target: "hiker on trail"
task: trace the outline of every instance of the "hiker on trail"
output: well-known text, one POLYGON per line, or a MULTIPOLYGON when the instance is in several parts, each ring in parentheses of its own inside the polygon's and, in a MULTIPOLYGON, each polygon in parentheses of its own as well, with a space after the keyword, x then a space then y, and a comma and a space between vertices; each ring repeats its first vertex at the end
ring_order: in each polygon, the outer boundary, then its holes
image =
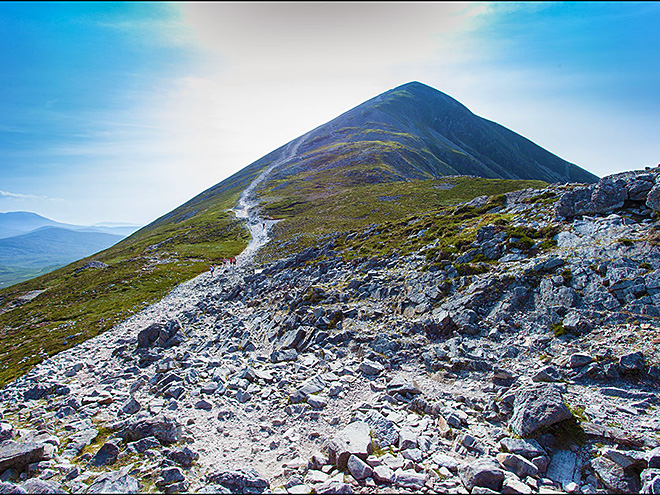
POLYGON ((210 272, 211 276, 213 276, 215 267, 212 264, 210 267, 210 272))

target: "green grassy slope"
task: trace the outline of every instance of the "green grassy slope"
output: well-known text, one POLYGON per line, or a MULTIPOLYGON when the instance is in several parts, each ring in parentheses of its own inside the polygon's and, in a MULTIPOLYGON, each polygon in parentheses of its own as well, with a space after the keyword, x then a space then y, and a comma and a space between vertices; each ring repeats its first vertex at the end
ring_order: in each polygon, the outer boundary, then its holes
POLYGON ((454 175, 471 175, 490 178, 593 183, 599 179, 595 175, 555 155, 520 135, 498 124, 475 115, 460 103, 449 96, 424 84, 413 82, 395 88, 367 101, 308 133, 298 149, 298 160, 276 170, 275 175, 281 179, 306 177, 311 180, 331 169, 336 173, 351 174, 354 181, 361 184, 417 179, 428 179, 454 175))
POLYGON ((289 181, 275 180, 268 181, 260 197, 267 215, 280 221, 274 228, 275 239, 265 248, 263 255, 266 260, 291 253, 316 243, 319 239, 331 233, 357 231, 369 225, 397 221, 414 215, 418 216, 456 203, 468 201, 478 196, 493 196, 520 189, 546 187, 547 183, 540 181, 489 179, 470 177, 453 177, 442 179, 372 184, 348 187, 340 184, 338 177, 330 175, 326 177, 328 183, 307 181, 302 179, 289 181))
POLYGON ((228 180, 223 183, 224 191, 202 202, 196 198, 168 214, 169 220, 160 219, 107 250, 37 278, 0 290, 0 386, 22 374, 45 358, 97 335, 162 297, 174 287, 208 269, 209 264, 240 253, 247 244, 248 232, 227 209, 234 206, 243 187, 242 183, 228 180), (80 271, 91 259, 108 264, 107 268, 88 268, 80 271), (44 291, 27 302, 23 301, 34 291, 44 291))

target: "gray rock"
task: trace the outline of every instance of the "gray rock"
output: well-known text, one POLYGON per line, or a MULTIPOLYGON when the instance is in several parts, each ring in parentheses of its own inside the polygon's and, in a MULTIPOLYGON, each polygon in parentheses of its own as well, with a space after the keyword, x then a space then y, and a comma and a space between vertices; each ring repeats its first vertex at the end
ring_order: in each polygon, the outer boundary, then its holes
MULTIPOLYGON (((532 494, 533 492, 531 487, 515 478, 506 478, 503 483, 501 491, 502 494, 532 494)), ((475 493, 474 489, 472 493, 475 493)))
POLYGON ((366 478, 371 476, 373 472, 371 467, 365 462, 361 459, 355 455, 351 454, 348 459, 347 464, 347 468, 353 477, 358 480, 362 480, 366 478))
POLYGON ((521 389, 516 392, 513 415, 510 421, 509 425, 514 433, 522 437, 528 437, 542 427, 547 427, 573 417, 564 403, 562 395, 558 388, 550 384, 536 384, 521 389))
POLYGON ((213 381, 203 384, 200 388, 200 393, 207 395, 212 395, 218 388, 218 383, 214 381, 213 381))
POLYGON ((395 376, 387 385, 387 389, 388 393, 392 394, 397 393, 404 395, 405 394, 414 395, 421 394, 421 391, 412 379, 408 379, 401 376, 395 376))
POLYGON ((212 474, 207 476, 207 480, 212 483, 222 486, 230 490, 231 493, 238 493, 259 494, 264 492, 269 486, 268 481, 261 476, 254 468, 243 468, 241 469, 224 471, 212 474))
POLYGON ((200 409, 209 411, 213 409, 213 404, 206 400, 202 399, 198 401, 197 401, 194 406, 196 409, 200 409))
POLYGON ((628 374, 637 374, 643 372, 646 366, 645 359, 643 353, 639 351, 620 356, 618 365, 621 373, 628 374))
POLYGON ((650 451, 646 454, 646 458, 648 466, 648 468, 660 469, 660 447, 656 447, 650 451))
POLYGON ((629 450, 627 451, 609 448, 607 448, 602 451, 602 455, 616 463, 625 470, 633 469, 638 472, 643 470, 648 467, 647 455, 639 451, 629 450))
POLYGON ((270 356, 271 362, 276 363, 287 361, 293 361, 297 360, 298 356, 298 352, 294 349, 287 349, 283 350, 277 350, 272 352, 270 356))
POLYGON ((592 188, 588 186, 586 187, 577 187, 561 195, 555 206, 555 214, 557 218, 562 218, 569 219, 575 216, 587 214, 591 214, 593 210, 593 205, 591 200, 592 194, 592 188))
POLYGON ((149 449, 159 448, 163 445, 154 437, 147 437, 134 442, 132 442, 127 444, 127 449, 138 453, 142 453, 149 449))
POLYGON ((122 430, 117 434, 127 442, 131 442, 150 437, 155 437, 160 443, 165 445, 178 442, 181 437, 181 427, 176 419, 163 416, 143 419, 130 423, 122 430))
POLYGON ((364 359, 360 366, 360 370, 366 375, 378 375, 384 371, 385 367, 381 363, 367 359, 364 359))
POLYGON ((34 494, 62 494, 66 493, 61 484, 53 481, 49 481, 41 479, 35 478, 31 478, 22 483, 21 483, 20 487, 24 489, 27 493, 34 494))
POLYGON ((660 184, 656 184, 658 185, 654 185, 648 193, 645 204, 649 208, 657 212, 660 212, 660 184))
POLYGON ((586 354, 578 353, 573 353, 569 358, 569 366, 572 368, 580 368, 589 364, 593 361, 592 356, 586 354))
POLYGON ((561 375, 555 367, 551 366, 547 366, 542 369, 533 376, 532 379, 533 382, 556 382, 561 379, 561 375))
POLYGON ((328 403, 327 399, 315 395, 311 395, 307 397, 307 402, 312 408, 317 409, 322 409, 326 407, 328 403))
POLYGON ((628 192, 628 196, 630 200, 637 201, 646 201, 649 193, 653 186, 653 181, 652 177, 645 177, 639 176, 636 178, 632 178, 627 181, 626 186, 628 192))
POLYGON ((423 455, 422 451, 418 448, 409 448, 401 452, 401 456, 405 459, 411 460, 416 463, 421 463, 423 459, 423 455))
POLYGON ((10 469, 21 471, 26 468, 28 464, 41 461, 45 455, 45 449, 43 444, 31 443, 6 443, 0 445, 0 472, 10 469))
POLYGON ((502 467, 514 473, 523 480, 526 476, 530 476, 534 477, 538 475, 539 471, 535 465, 520 455, 509 453, 500 453, 495 457, 502 467))
POLYGON ((341 482, 337 481, 326 481, 314 487, 315 493, 322 494, 353 494, 354 492, 352 486, 346 483, 341 482))
POLYGON ((0 481, 0 494, 4 495, 5 494, 27 494, 28 492, 23 488, 19 485, 17 485, 8 482, 0 481))
POLYGON ((577 455, 572 451, 564 449, 556 449, 553 453, 547 469, 546 477, 562 485, 574 481, 577 475, 577 455))
POLYGON ((399 439, 399 434, 396 425, 390 420, 386 418, 377 410, 369 410, 357 418, 367 423, 370 427, 379 447, 384 448, 398 443, 399 439))
POLYGON ((546 452, 536 440, 530 439, 519 439, 506 437, 499 441, 502 449, 508 452, 520 455, 530 460, 539 456, 545 456, 546 452))
POLYGON ((381 484, 391 484, 394 479, 394 471, 386 465, 380 465, 373 468, 373 478, 376 483, 381 484))
POLYGON ((324 380, 318 375, 307 380, 303 383, 299 389, 299 392, 305 396, 306 396, 320 392, 324 389, 326 385, 324 380))
POLYGON ((91 464, 98 467, 99 466, 110 465, 114 463, 117 459, 120 451, 118 446, 110 442, 106 442, 100 448, 92 459, 91 464))
POLYGON ((245 391, 239 389, 236 394, 236 398, 239 403, 244 403, 250 400, 251 399, 251 395, 249 392, 245 391))
POLYGON ((593 329, 593 322, 577 311, 574 310, 569 313, 566 316, 562 321, 562 326, 568 331, 577 334, 581 334, 589 332, 593 329))
POLYGON ((438 452, 432 456, 431 460, 440 467, 444 467, 453 472, 456 472, 459 466, 459 462, 451 456, 438 452))
POLYGON ((281 338, 277 346, 278 350, 290 349, 294 349, 305 339, 306 333, 303 328, 296 328, 298 329, 293 329, 285 333, 281 338))
POLYGON ((15 432, 13 427, 10 423, 0 422, 0 442, 4 442, 5 440, 9 440, 13 438, 15 432))
POLYGON ((180 325, 177 320, 172 320, 165 323, 155 323, 144 329, 138 333, 137 342, 138 349, 145 349, 151 347, 160 347, 167 348, 181 343, 181 336, 179 335, 180 325))
POLYGON ((193 462, 199 459, 199 454, 186 446, 182 448, 177 449, 170 453, 169 458, 173 460, 176 463, 185 468, 188 468, 192 466, 193 462))
POLYGON ((327 443, 329 462, 341 469, 345 469, 347 465, 348 459, 352 454, 364 459, 372 452, 371 431, 368 423, 357 421, 349 424, 327 443))
POLYGON ((614 180, 607 178, 602 178, 593 188, 592 196, 591 200, 593 205, 594 212, 601 214, 610 213, 617 209, 621 208, 628 197, 628 192, 623 181, 619 180, 614 180))
POLYGON ((623 468, 613 461, 602 456, 591 460, 591 465, 594 471, 605 487, 609 490, 621 493, 635 493, 640 491, 641 487, 639 479, 631 473, 626 472, 623 468))
POLYGON ((185 481, 185 477, 181 471, 179 467, 167 467, 160 472, 159 478, 156 482, 156 485, 161 488, 165 486, 180 482, 185 481))
POLYGON ((135 398, 131 397, 122 407, 122 411, 126 414, 131 415, 136 413, 140 411, 141 409, 141 405, 135 398))
POLYGON ((416 448, 418 445, 418 433, 410 427, 405 426, 400 429, 399 435, 399 449, 403 450, 411 448, 416 448))
POLYGON ((489 459, 480 459, 473 462, 461 465, 458 471, 461 481, 468 491, 472 491, 474 487, 485 487, 499 492, 502 486, 505 476, 504 472, 499 467, 497 463, 489 459))
POLYGON ((128 475, 131 466, 127 466, 117 471, 114 471, 101 474, 89 487, 86 492, 87 493, 113 494, 116 493, 136 493, 139 491, 140 485, 136 479, 128 475))
POLYGON ((425 485, 426 477, 424 473, 418 473, 410 468, 409 470, 399 470, 395 471, 394 479, 393 484, 398 487, 413 490, 419 490, 425 485))

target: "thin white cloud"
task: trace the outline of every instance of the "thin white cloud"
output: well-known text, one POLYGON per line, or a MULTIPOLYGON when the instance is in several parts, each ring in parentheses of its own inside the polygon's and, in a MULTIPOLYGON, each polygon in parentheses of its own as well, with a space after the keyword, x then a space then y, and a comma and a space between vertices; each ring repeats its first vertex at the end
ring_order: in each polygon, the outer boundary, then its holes
POLYGON ((41 196, 29 194, 13 193, 8 191, 0 190, 0 198, 4 198, 6 199, 23 201, 28 200, 37 200, 60 201, 64 201, 60 198, 52 198, 45 196, 41 196))

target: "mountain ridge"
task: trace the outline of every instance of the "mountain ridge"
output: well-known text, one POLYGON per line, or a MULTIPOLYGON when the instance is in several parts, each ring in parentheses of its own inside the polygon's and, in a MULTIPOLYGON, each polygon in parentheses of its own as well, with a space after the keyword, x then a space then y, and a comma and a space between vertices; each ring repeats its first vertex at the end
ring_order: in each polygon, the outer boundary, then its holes
MULTIPOLYGON (((411 82, 389 90, 353 108, 306 134, 307 142, 300 146, 300 155, 312 153, 313 147, 362 142, 375 144, 394 166, 399 179, 413 179, 436 178, 447 175, 474 175, 487 178, 522 179, 543 180, 547 182, 572 182, 595 183, 598 177, 554 155, 531 141, 499 124, 475 115, 465 106, 448 95, 419 82, 411 82), (397 143, 395 151, 380 143, 375 137, 386 139, 385 143, 397 143), (422 165, 411 166, 411 157, 415 157, 422 165), (360 129, 352 135, 347 135, 346 129, 360 129), (335 140, 338 134, 343 134, 344 142, 335 140)), ((321 154, 321 158, 327 160, 333 158, 321 154)))
MULTIPOLYGON (((420 104, 408 90, 429 92, 448 109, 471 117, 466 108, 445 94, 415 83, 406 90, 394 89, 366 102, 356 113, 355 108, 287 143, 147 225, 113 247, 39 277, 0 291, 0 322, 20 342, 19 351, 0 361, 0 381, 16 376, 40 360, 45 353, 50 355, 101 333, 165 295, 177 285, 242 252, 248 244, 249 234, 245 220, 236 218, 234 211, 243 191, 266 171, 270 171, 254 190, 254 199, 272 228, 268 245, 259 253, 258 262, 291 255, 326 239, 346 239, 371 225, 397 225, 397 240, 403 253, 411 249, 401 223, 417 217, 452 211, 454 205, 492 196, 478 211, 484 214, 501 207, 502 197, 518 189, 543 189, 548 183, 540 180, 518 180, 465 176, 476 169, 457 170, 437 157, 443 149, 454 159, 477 166, 481 162, 449 144, 450 140, 427 128, 427 136, 418 136, 406 131, 429 127, 433 105, 420 104), (400 106, 413 100, 417 109, 400 122, 387 117, 381 124, 370 122, 361 112, 377 103, 375 115, 385 115, 380 107, 391 105, 400 118, 400 106), (361 127, 345 128, 346 115, 354 115, 361 127), (24 294, 38 294, 26 301, 24 294), (432 141, 437 150, 424 146, 432 141)), ((388 249, 384 240, 372 246, 346 241, 352 247, 345 249, 348 257, 379 256, 388 249)), ((464 239, 450 234, 442 241, 455 251, 464 239)), ((536 146, 544 157, 566 166, 567 162, 536 146)), ((444 224, 443 229, 461 228, 460 216, 444 224)), ((498 134, 490 136, 496 149, 502 141, 498 134)), ((451 123, 456 134, 464 128, 451 123)), ((501 153, 505 158, 512 156, 508 149, 501 153)))

